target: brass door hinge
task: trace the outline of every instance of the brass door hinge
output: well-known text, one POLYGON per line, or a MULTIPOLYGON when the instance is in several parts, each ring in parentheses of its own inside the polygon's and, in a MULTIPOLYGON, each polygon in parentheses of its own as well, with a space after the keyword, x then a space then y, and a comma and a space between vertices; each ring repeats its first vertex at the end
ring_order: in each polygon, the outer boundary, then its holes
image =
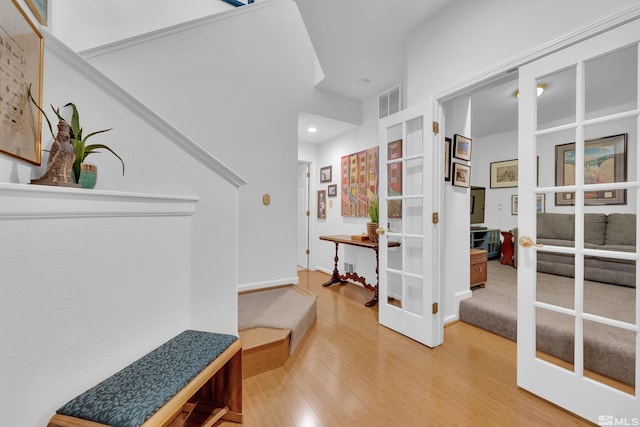
POLYGON ((306 174, 307 179, 308 178, 310 177, 310 173, 308 171, 306 174))
POLYGON ((308 248, 306 251, 307 256, 308 255, 310 254, 310 250, 308 248))
POLYGON ((439 134, 439 123, 435 121, 433 123, 433 133, 438 134, 439 134))
POLYGON ((432 215, 432 223, 434 224, 438 224, 439 222, 439 216, 437 212, 434 212, 432 215))
POLYGON ((306 211, 306 216, 310 217, 308 216, 310 216, 310 211, 306 211))
POLYGON ((432 308, 432 314, 437 314, 438 312, 438 303, 436 302, 437 303, 433 303, 432 308))

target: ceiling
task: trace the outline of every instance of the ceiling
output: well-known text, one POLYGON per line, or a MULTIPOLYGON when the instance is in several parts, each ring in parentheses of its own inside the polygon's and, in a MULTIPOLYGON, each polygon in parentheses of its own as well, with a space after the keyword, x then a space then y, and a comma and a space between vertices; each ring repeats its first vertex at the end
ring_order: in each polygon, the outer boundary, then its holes
MULTIPOLYGON (((362 100, 376 96, 391 88, 403 75, 406 62, 405 47, 408 34, 418 26, 454 0, 295 0, 299 9, 320 63, 325 77, 318 87, 356 100, 362 100)), ((348 125, 338 121, 328 119, 322 127, 314 124, 319 116, 300 116, 300 140, 312 142, 323 142, 347 131, 348 125), (314 135, 309 135, 305 130, 313 124, 319 131, 314 135), (322 135, 330 136, 324 140, 322 135)))
MULTIPOLYGON (((362 100, 377 96, 397 84, 404 74, 406 41, 410 32, 455 0, 326 0, 296 0, 325 76, 319 87, 352 99, 362 100)), ((475 89, 463 96, 471 96, 472 137, 480 137, 517 129, 518 101, 514 95, 518 85, 518 73, 514 72, 491 83, 475 89)), ((606 109, 610 106, 624 104, 636 90, 632 87, 637 69, 637 55, 629 53, 629 48, 607 56, 605 61, 596 60, 589 63, 591 77, 588 83, 593 106, 586 106, 594 111, 606 109)), ((540 107, 539 121, 545 122, 544 112, 552 112, 555 118, 569 116, 574 109, 575 81, 565 74, 559 73, 539 80, 548 87, 539 100, 540 107)), ((354 128, 351 124, 302 112, 299 116, 299 141, 322 143, 354 128), (312 135, 306 131, 311 125, 319 131, 312 135)))

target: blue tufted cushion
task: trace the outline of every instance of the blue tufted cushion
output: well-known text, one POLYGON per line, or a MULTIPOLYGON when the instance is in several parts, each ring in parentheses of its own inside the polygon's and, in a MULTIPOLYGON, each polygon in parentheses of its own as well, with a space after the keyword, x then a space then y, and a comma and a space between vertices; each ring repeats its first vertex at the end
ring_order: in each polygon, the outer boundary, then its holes
POLYGON ((56 413, 84 419, 117 427, 139 427, 215 359, 225 351, 237 338, 229 335, 187 330, 159 347, 89 390, 83 393, 60 408, 56 413))

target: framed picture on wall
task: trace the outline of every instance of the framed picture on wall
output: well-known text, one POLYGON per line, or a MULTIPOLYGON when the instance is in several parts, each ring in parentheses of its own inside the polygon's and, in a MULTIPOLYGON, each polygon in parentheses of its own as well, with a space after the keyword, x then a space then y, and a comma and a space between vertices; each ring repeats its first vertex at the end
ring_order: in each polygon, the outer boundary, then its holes
POLYGON ((463 160, 470 161, 471 159, 471 145, 472 141, 471 139, 458 134, 454 134, 453 145, 453 157, 463 160))
POLYGON ((320 219, 326 219, 327 199, 327 191, 325 190, 319 190, 317 193, 317 218, 320 219))
POLYGON ((470 166, 460 163, 454 162, 452 172, 453 185, 456 186, 470 188, 470 166))
POLYGON ((444 181, 451 181, 451 158, 452 140, 449 138, 445 138, 444 143, 444 181))
POLYGON ((322 167, 320 170, 320 182, 323 183, 328 183, 332 181, 332 166, 325 166, 327 167, 322 167))
MULTIPOLYGON (((545 194, 537 194, 536 197, 536 213, 545 213, 545 194)), ((518 215, 518 195, 511 195, 511 215, 518 215)))
POLYGON ((504 161, 494 162, 490 163, 490 188, 501 188, 518 187, 518 159, 504 161))
POLYGON ((0 79, 2 83, 2 92, 0 106, 0 152, 36 165, 41 165, 42 115, 33 103, 42 106, 43 50, 43 37, 16 1, 2 1, 0 5, 0 79), (33 97, 34 103, 28 98, 29 91, 33 97))
POLYGON ((328 197, 337 197, 337 184, 333 184, 328 186, 328 197))
POLYGON ((29 7, 41 25, 47 26, 48 4, 48 0, 26 0, 26 2, 29 7))
MULTIPOLYGON (((627 158, 626 154, 627 134, 621 134, 593 140, 585 141, 584 158, 584 184, 592 184, 622 182, 626 182, 626 168, 627 158)), ((575 185, 576 158, 575 151, 575 143, 556 145, 555 161, 556 165, 556 186, 575 185)), ((626 204, 626 189, 612 189, 600 191, 584 191, 584 205, 619 205, 626 204)), ((575 192, 563 192, 555 194, 555 205, 560 206, 567 206, 574 205, 575 192)))

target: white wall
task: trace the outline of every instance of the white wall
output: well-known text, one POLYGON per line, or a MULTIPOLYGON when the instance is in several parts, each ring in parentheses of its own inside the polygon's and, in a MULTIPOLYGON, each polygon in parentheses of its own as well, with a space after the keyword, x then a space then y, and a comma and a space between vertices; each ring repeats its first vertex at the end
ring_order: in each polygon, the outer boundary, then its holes
MULTIPOLYGON (((369 221, 368 217, 341 217, 340 185, 341 157, 350 154, 378 145, 378 124, 377 97, 363 101, 362 106, 362 124, 359 128, 318 145, 316 157, 312 160, 311 189, 312 231, 310 241, 310 265, 313 270, 318 269, 327 273, 332 273, 334 265, 335 245, 329 242, 319 240, 318 236, 339 234, 352 235, 359 235, 366 231, 366 225, 369 221), (329 184, 338 184, 338 197, 328 199, 327 218, 319 221, 316 214, 316 196, 318 190, 326 190, 329 184), (319 183, 320 167, 332 166, 332 183, 319 183)), ((355 264, 355 269, 360 276, 365 277, 368 283, 376 283, 375 264, 375 256, 372 250, 343 245, 339 245, 340 271, 343 272, 343 262, 355 264)), ((309 150, 305 144, 300 144, 300 160, 308 160, 309 150)))
POLYGON ((200 143, 249 182, 240 192, 240 257, 243 261, 240 271, 240 288, 245 289, 297 282, 296 262, 297 164, 297 120, 299 111, 308 111, 311 102, 317 95, 313 88, 315 55, 295 3, 289 0, 267 2, 224 14, 148 38, 144 37, 103 50, 97 49, 89 53, 91 62, 183 132, 200 143), (271 197, 271 204, 264 207, 261 196, 268 193, 271 197))
MULTIPOLYGON (((0 337, 5 344, 0 348, 0 416, 3 424, 19 427, 43 425, 62 404, 185 329, 192 328, 237 334, 237 190, 171 141, 114 98, 114 87, 98 87, 93 76, 79 71, 77 61, 83 61, 47 35, 44 63, 44 105, 62 106, 71 100, 78 105, 85 131, 113 126, 114 130, 93 140, 110 146, 122 156, 127 166, 126 176, 122 177, 119 161, 109 154, 93 155, 91 160, 98 164, 99 176, 96 192, 111 200, 113 194, 102 190, 116 190, 129 193, 155 193, 199 197, 193 216, 175 216, 161 212, 95 213, 101 200, 90 191, 83 193, 54 193, 38 199, 47 210, 60 210, 67 214, 48 217, 32 207, 29 197, 4 198, 0 208, 0 269, 2 276, 0 283, 0 337), (72 200, 78 199, 89 213, 77 216, 72 200), (6 215, 7 209, 13 209, 18 215, 6 215)), ((0 155, 0 183, 15 188, 42 174, 47 160, 46 154, 41 169, 0 155)), ((107 204, 118 211, 123 203, 114 201, 107 204)), ((47 130, 45 134, 45 148, 52 143, 47 130)))

